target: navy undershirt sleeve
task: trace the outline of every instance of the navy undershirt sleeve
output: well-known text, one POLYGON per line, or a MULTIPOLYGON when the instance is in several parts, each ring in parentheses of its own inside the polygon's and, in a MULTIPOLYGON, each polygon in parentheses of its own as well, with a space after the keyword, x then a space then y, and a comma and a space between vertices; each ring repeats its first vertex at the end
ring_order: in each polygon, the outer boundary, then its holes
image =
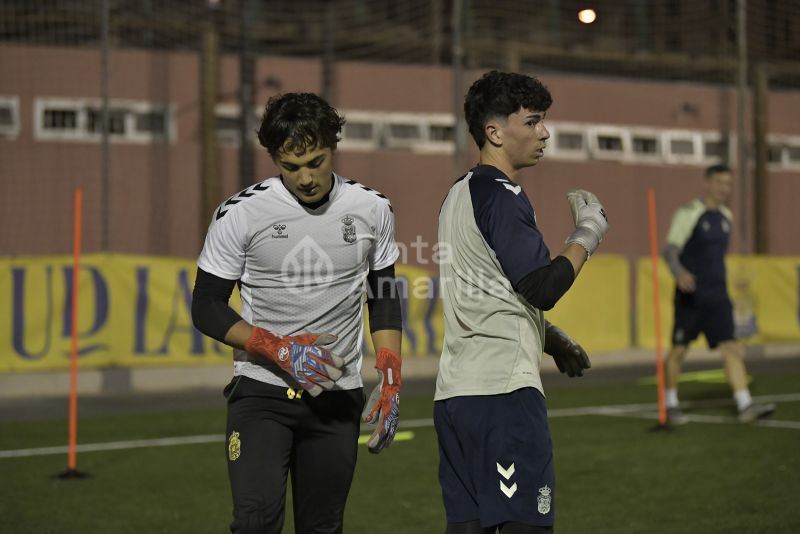
POLYGON ((523 277, 519 284, 517 291, 524 296, 531 305, 542 310, 550 310, 572 285, 575 279, 575 271, 570 261, 565 256, 558 256, 553 259, 551 264, 534 271, 523 277))
POLYGON ((512 182, 499 171, 480 172, 480 166, 470 181, 470 192, 476 224, 484 238, 496 255, 503 270, 515 290, 519 291, 519 283, 528 274, 551 264, 550 253, 536 224, 533 206, 520 186, 512 182))

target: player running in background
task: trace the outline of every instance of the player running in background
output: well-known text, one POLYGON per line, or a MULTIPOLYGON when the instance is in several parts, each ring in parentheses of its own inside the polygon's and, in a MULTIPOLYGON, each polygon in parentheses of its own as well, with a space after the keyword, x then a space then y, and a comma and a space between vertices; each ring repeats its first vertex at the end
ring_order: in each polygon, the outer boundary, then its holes
POLYGON ((226 200, 214 213, 199 260, 192 309, 193 322, 200 331, 234 348, 234 377, 224 391, 228 402, 226 454, 233 499, 232 533, 280 533, 283 527, 287 476, 291 474, 295 531, 304 534, 341 533, 345 503, 355 469, 360 419, 379 423, 368 444, 370 452, 378 452, 392 443, 399 414, 401 310, 395 286, 394 265, 399 253, 394 237, 394 215, 386 196, 332 172, 332 158, 344 121, 326 101, 310 93, 289 93, 269 100, 257 135, 281 173, 252 186, 226 200), (382 380, 365 406, 361 374, 362 308, 365 279, 368 286, 369 324, 382 380), (241 316, 227 305, 233 289, 238 284, 242 302, 241 316))
POLYGON ((566 248, 553 259, 540 231, 532 204, 516 180, 520 170, 536 165, 541 160, 549 134, 544 123, 552 95, 537 79, 520 74, 491 71, 471 85, 464 106, 468 128, 480 150, 479 164, 452 185, 439 215, 439 242, 446 254, 440 266, 445 327, 444 344, 436 387, 434 417, 440 452, 439 475, 447 519, 447 534, 551 532, 554 521, 555 478, 545 402, 540 375, 542 352, 552 355, 561 371, 577 377, 591 365, 584 350, 558 328, 545 321, 544 316, 568 290, 587 259, 597 249, 608 227, 605 211, 595 196, 586 191, 573 191, 567 195, 577 229, 566 239, 566 248))
POLYGON ((690 202, 677 210, 673 216, 663 255, 676 282, 672 347, 665 361, 666 402, 668 421, 673 424, 685 423, 685 418, 679 406, 677 391, 681 367, 690 343, 703 332, 711 349, 718 347, 723 358, 727 380, 732 389, 740 421, 747 422, 770 415, 775 410, 775 405, 754 403, 748 388, 743 346, 734 337, 733 308, 728 294, 724 258, 727 251, 733 219, 730 211, 725 205, 732 189, 732 173, 726 165, 714 165, 705 170, 704 196, 690 202))

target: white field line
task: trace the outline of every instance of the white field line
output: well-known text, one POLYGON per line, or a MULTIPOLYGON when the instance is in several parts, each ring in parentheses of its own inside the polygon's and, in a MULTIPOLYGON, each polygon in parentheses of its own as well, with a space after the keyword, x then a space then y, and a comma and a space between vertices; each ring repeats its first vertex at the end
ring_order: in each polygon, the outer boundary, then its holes
MULTIPOLYGON (((183 445, 214 443, 221 443, 226 439, 222 433, 179 437, 134 440, 76 445, 76 453, 183 445)), ((550 418, 593 415, 657 419, 657 403, 642 403, 555 409, 547 411, 550 418)), ((68 446, 47 447, 6 450, 0 450, 0 459, 63 454, 68 454, 68 446)), ((737 418, 731 417, 692 414, 685 415, 689 421, 707 423, 738 423, 737 418)), ((777 403, 800 401, 800 393, 769 395, 754 397, 756 401, 777 403)), ((800 421, 785 421, 769 419, 754 422, 750 425, 779 428, 800 429, 800 421)), ((706 401, 684 402, 682 406, 688 408, 705 408, 732 405, 732 400, 708 400, 706 401)), ((423 419, 401 420, 399 427, 405 429, 433 427, 433 418, 423 419)))

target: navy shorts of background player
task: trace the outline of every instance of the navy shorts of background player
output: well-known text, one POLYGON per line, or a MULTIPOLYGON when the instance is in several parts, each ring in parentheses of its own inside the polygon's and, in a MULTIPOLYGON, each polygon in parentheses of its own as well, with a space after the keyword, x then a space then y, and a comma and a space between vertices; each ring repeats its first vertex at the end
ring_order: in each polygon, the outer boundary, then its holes
POLYGON ((684 246, 679 257, 681 264, 696 277, 696 290, 691 293, 686 293, 677 288, 674 296, 675 316, 672 340, 676 345, 687 345, 696 339, 701 332, 705 335, 710 348, 716 348, 720 343, 734 339, 733 307, 728 294, 724 258, 728 245, 731 224, 721 211, 708 210, 701 215, 696 224, 690 237, 684 246))

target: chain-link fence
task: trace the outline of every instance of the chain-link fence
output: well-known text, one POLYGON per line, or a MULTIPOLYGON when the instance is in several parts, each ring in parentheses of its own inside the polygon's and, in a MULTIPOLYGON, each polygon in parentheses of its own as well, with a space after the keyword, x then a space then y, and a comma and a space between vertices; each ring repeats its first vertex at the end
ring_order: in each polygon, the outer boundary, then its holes
MULTIPOLYGON (((685 98, 657 120, 631 112, 619 123, 689 131, 696 139, 674 141, 660 132, 638 142, 646 164, 703 164, 713 157, 754 165, 796 174, 800 161, 800 134, 790 113, 800 81, 800 3, 790 0, 624 0, 519 2, 511 0, 293 0, 7 0, 0 5, 0 151, 2 254, 61 253, 69 250, 69 233, 59 231, 69 220, 69 196, 76 184, 87 188, 87 250, 194 255, 214 204, 270 171, 270 162, 254 143, 239 143, 243 137, 251 139, 260 109, 270 95, 291 90, 318 91, 349 114, 338 168, 359 175, 383 176, 375 185, 392 189, 400 178, 392 178, 392 169, 405 168, 405 175, 449 177, 464 166, 465 133, 457 121, 463 88, 481 71, 492 68, 534 72, 547 79, 586 76, 584 99, 592 99, 597 89, 589 79, 621 80, 609 93, 626 93, 634 80, 651 82, 668 93, 680 83, 702 84, 703 98, 685 98), (770 107, 765 113, 775 117, 759 145, 750 98, 737 100, 737 90, 770 107), (666 149, 698 151, 647 158, 663 144, 666 149), (774 97, 758 100, 761 85, 774 97), (717 130, 720 140, 702 137, 717 130)), ((584 142, 586 159, 596 161, 602 145, 592 152, 592 128, 618 127, 600 111, 570 117, 584 132, 566 132, 554 142, 554 156, 569 154, 569 143, 584 142)), ((629 133, 609 141, 634 155, 621 162, 636 164, 636 137, 629 133)), ((433 217, 406 226, 408 235, 431 232, 433 217)), ((623 110, 630 98, 621 96, 618 101, 598 99, 595 106, 623 110)), ((444 182, 430 180, 425 196, 438 199, 444 182)), ((693 175, 696 170, 673 167, 668 171, 693 175)), ((673 106, 662 99, 651 106, 673 106)))

